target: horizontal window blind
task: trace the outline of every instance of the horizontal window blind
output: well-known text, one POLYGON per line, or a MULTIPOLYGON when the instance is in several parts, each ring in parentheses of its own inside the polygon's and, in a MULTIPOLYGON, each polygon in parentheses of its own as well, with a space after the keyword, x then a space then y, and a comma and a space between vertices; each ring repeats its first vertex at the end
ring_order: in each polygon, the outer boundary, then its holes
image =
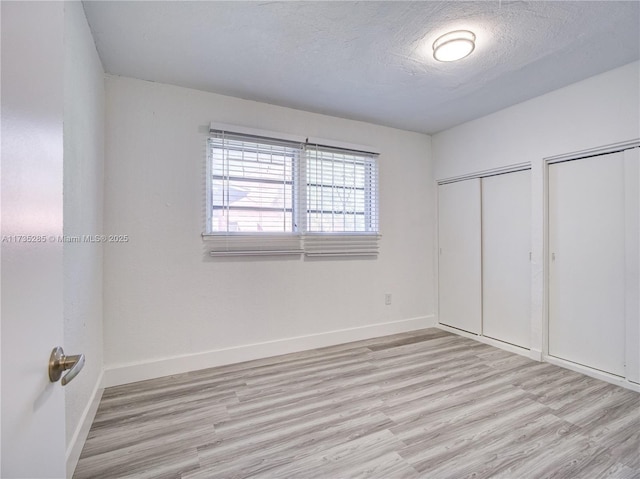
POLYGON ((307 144, 305 148, 305 157, 302 174, 306 181, 305 196, 305 225, 304 248, 306 256, 376 255, 378 251, 378 183, 377 154, 307 144))
POLYGON ((303 236, 304 248, 304 254, 307 256, 376 256, 380 250, 378 244, 380 237, 378 234, 333 234, 329 233, 317 234, 310 233, 303 236))
POLYGON ((277 234, 269 233, 260 235, 243 233, 237 233, 233 234, 214 234, 202 235, 207 242, 210 256, 253 256, 302 254, 301 236, 297 234, 277 234))
POLYGON ((212 253, 256 254, 281 253, 301 253, 300 239, 297 234, 296 215, 297 195, 295 191, 301 147, 299 143, 274 139, 235 134, 222 131, 214 131, 209 141, 209 182, 207 205, 208 209, 208 239, 212 247, 212 253))

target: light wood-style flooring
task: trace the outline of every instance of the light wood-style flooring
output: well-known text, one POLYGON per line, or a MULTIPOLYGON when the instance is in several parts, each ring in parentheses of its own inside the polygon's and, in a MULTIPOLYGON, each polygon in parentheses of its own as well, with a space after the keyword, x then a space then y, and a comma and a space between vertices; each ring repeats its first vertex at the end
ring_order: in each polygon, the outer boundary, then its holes
POLYGON ((216 478, 431 478, 559 478, 640 478, 640 394, 559 367, 538 362, 436 329, 418 331, 189 373, 106 389, 74 476, 78 479, 120 478, 187 479, 216 478))

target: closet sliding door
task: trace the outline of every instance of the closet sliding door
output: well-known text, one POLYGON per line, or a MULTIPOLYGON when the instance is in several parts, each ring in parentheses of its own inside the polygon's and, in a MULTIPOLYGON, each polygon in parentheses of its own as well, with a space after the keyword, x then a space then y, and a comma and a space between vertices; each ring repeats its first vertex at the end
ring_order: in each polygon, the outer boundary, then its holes
POLYGON ((526 170, 482 178, 482 286, 483 290, 482 311, 482 332, 485 336, 525 348, 530 348, 531 326, 531 271, 530 267, 531 223, 531 170, 526 170))
POLYGON ((550 355, 620 376, 625 376, 625 199, 624 154, 620 152, 606 155, 553 164, 549 168, 549 351, 550 355))
POLYGON ((439 238, 439 323, 480 335, 481 328, 481 202, 480 179, 471 179, 439 186, 438 202, 439 238))

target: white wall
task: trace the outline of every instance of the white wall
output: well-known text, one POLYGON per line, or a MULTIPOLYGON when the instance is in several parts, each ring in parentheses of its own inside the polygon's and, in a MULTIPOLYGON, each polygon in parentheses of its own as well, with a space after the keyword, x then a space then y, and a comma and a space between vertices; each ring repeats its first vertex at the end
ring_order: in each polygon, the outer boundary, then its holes
MULTIPOLYGON (((82 6, 81 2, 65 2, 64 123, 64 234, 70 236, 95 235, 103 232, 104 134, 104 72, 82 6)), ((103 292, 103 248, 101 244, 81 243, 64 243, 64 349, 67 354, 85 353, 86 361, 83 371, 65 387, 67 458, 69 474, 73 472, 100 397, 103 366, 103 292)))
POLYGON ((130 235, 127 244, 108 244, 105 248, 105 361, 107 385, 400 331, 430 326, 434 309, 433 288, 434 198, 429 136, 161 84, 108 75, 106 83, 105 233, 130 235), (382 240, 378 259, 311 260, 271 258, 212 259, 205 256, 206 246, 200 236, 204 228, 205 147, 210 120, 220 122, 373 146, 380 149, 380 200, 382 240), (385 306, 384 293, 392 293, 392 305, 385 306))
POLYGON ((525 162, 536 162, 542 158, 591 148, 640 137, 640 67, 638 61, 598 75, 481 118, 436 134, 432 139, 432 148, 435 176, 437 180, 525 162))
POLYGON ((431 142, 435 176, 437 180, 465 175, 527 162, 532 166, 532 309, 531 340, 533 357, 541 357, 544 350, 544 272, 543 265, 545 192, 544 187, 544 158, 640 138, 640 63, 635 62, 566 87, 434 135, 431 142))

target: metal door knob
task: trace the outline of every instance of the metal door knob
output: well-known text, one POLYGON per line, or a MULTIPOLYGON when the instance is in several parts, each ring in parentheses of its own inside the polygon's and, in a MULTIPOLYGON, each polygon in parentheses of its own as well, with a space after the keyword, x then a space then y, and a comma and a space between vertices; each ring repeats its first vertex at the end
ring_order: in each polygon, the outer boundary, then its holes
POLYGON ((64 386, 74 379, 84 366, 85 360, 84 354, 74 355, 65 355, 63 350, 60 346, 53 349, 50 357, 49 368, 49 377, 51 382, 55 382, 60 379, 64 371, 69 370, 69 371, 62 379, 61 384, 64 386))

